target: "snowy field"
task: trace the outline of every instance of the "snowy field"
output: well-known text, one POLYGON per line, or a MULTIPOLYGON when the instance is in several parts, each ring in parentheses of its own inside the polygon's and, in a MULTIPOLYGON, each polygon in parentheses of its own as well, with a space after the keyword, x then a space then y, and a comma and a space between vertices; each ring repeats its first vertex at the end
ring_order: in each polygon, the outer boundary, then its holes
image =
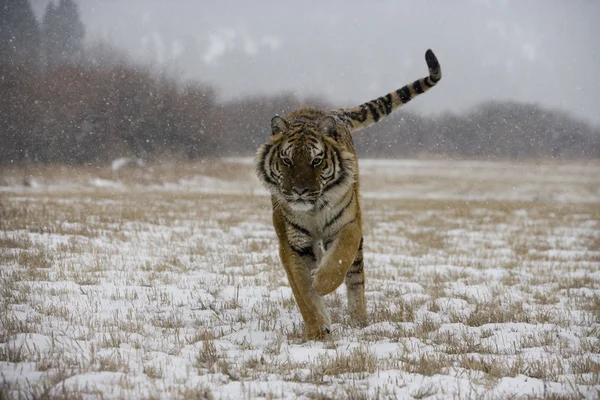
POLYGON ((326 299, 334 320, 332 337, 324 342, 302 342, 302 323, 277 255, 277 244, 270 220, 270 201, 254 176, 250 159, 226 159, 186 165, 166 164, 119 170, 84 168, 1 169, 0 178, 0 398, 97 399, 256 399, 299 398, 303 399, 466 398, 502 399, 513 398, 591 399, 600 397, 600 162, 538 163, 364 160, 361 164, 369 325, 362 329, 349 327, 343 287, 326 299))

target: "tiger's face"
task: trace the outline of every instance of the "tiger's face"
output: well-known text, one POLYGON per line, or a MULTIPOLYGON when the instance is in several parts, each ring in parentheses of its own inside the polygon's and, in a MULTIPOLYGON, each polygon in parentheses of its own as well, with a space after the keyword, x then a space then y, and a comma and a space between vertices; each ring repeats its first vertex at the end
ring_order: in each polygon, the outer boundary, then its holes
POLYGON ((305 121, 300 124, 289 123, 282 118, 276 116, 271 122, 273 134, 268 142, 259 148, 255 162, 258 177, 264 185, 279 201, 284 201, 293 211, 312 211, 322 209, 343 195, 354 182, 355 157, 335 140, 336 121, 329 117, 319 123, 312 124, 305 121))

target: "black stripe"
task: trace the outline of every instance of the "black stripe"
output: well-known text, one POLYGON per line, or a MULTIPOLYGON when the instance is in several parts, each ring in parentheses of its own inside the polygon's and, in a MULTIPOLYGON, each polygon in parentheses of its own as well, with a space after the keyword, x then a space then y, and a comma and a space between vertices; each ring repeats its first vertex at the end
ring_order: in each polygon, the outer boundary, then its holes
POLYGON ((305 228, 291 221, 286 217, 284 217, 285 221, 293 228, 305 235, 310 237, 311 235, 309 231, 305 228))
MULTIPOLYGON (((274 177, 274 179, 281 179, 282 175, 280 166, 281 160, 280 158, 275 158, 273 163, 270 162, 268 163, 269 167, 269 171, 274 177)), ((273 156, 270 157, 273 158, 273 156)))
POLYGON ((372 115, 375 122, 377 122, 380 118, 379 113, 376 108, 371 102, 366 103, 366 104, 370 111, 372 115))
POLYGON ((385 108, 385 114, 388 115, 392 112, 392 97, 391 92, 384 97, 381 97, 380 99, 383 104, 385 108))
POLYGON ((396 91, 400 98, 402 102, 406 104, 408 102, 411 100, 411 96, 408 86, 404 86, 396 91))
POLYGON ((434 53, 429 49, 426 51, 425 58, 429 69, 429 73, 431 81, 434 85, 441 79, 441 72, 440 65, 434 53))
POLYGON ((301 256, 306 256, 310 257, 314 260, 316 260, 316 258, 313 251, 311 247, 299 248, 296 247, 290 244, 290 246, 291 250, 301 256))
POLYGON ((265 162, 273 145, 266 145, 265 150, 261 159, 258 165, 261 174, 267 182, 268 183, 272 185, 277 186, 277 182, 273 180, 267 172, 265 168, 265 162))
POLYGON ((343 170, 341 170, 340 174, 337 179, 336 179, 330 183, 328 185, 323 191, 322 194, 324 194, 331 190, 345 179, 346 175, 346 172, 343 170))
POLYGON ((356 217, 349 221, 341 227, 334 233, 331 235, 335 237, 340 231, 348 225, 354 223, 356 221, 356 217))
POLYGON ((430 70, 433 69, 438 69, 440 65, 437 58, 431 49, 428 49, 425 54, 425 57, 427 65, 430 70))
POLYGON ((345 115, 352 119, 361 123, 365 121, 368 117, 367 113, 367 109, 364 104, 359 106, 359 111, 353 111, 345 112, 345 115))
POLYGON ((354 270, 349 270, 346 274, 347 277, 350 277, 354 275, 357 275, 364 272, 364 270, 363 268, 359 268, 354 270))
POLYGON ((363 263, 363 258, 361 257, 357 257, 354 261, 352 265, 353 266, 358 266, 363 263))
POLYGON ((436 84, 431 81, 430 77, 425 77, 424 79, 423 77, 423 82, 426 87, 430 88, 434 86, 436 84))
POLYGON ((364 281, 361 281, 357 282, 353 282, 348 285, 347 284, 347 288, 353 288, 357 286, 364 285, 365 282, 364 281))
POLYGON ((342 114, 338 114, 338 116, 342 121, 345 124, 349 127, 351 128, 353 126, 351 118, 350 119, 346 113, 340 113, 342 114))
POLYGON ((321 202, 318 207, 319 210, 323 210, 325 207, 329 205, 329 200, 321 200, 321 202))
POLYGON ((374 102, 377 106, 378 110, 381 115, 387 115, 386 113, 383 97, 380 97, 375 100, 372 101, 373 104, 374 102))
POLYGON ((368 118, 368 112, 366 107, 364 104, 360 106, 362 122, 366 121, 368 118))
POLYGON ((322 176, 323 180, 328 180, 332 178, 335 174, 335 163, 332 163, 330 170, 330 171, 327 175, 323 174, 322 176))
POLYGON ((330 155, 330 156, 333 167, 333 169, 332 167, 334 173, 336 172, 338 168, 341 168, 342 160, 342 156, 340 151, 338 147, 336 146, 327 146, 327 148, 331 151, 327 153, 330 155))
POLYGON ((326 241, 325 241, 323 245, 325 250, 327 250, 331 244, 335 239, 336 238, 332 238, 330 239, 326 241))
MULTIPOLYGON (((327 151, 324 156, 323 161, 324 165, 328 164, 326 163, 331 163, 331 172, 326 175, 324 174, 323 173, 322 177, 325 181, 335 175, 336 167, 336 153, 331 151, 327 151)), ((330 147, 326 144, 325 143, 326 150, 330 150, 330 147)), ((322 171, 324 172, 325 167, 322 171)))
POLYGON ((424 91, 420 84, 419 80, 415 80, 417 81, 413 82, 413 87, 414 91, 418 94, 420 94, 424 93, 424 91))
POLYGON ((341 216, 348 208, 352 203, 354 198, 354 193, 352 192, 350 199, 334 217, 325 224, 324 229, 326 229, 329 227, 338 220, 341 216))
POLYGON ((332 171, 333 169, 333 174, 335 173, 336 165, 338 162, 340 165, 340 174, 336 180, 330 183, 328 183, 327 187, 323 190, 322 194, 324 194, 335 187, 336 186, 346 178, 347 174, 347 172, 341 167, 342 161, 340 152, 338 148, 334 147, 332 147, 333 152, 332 155, 335 155, 336 160, 333 164, 332 171))
POLYGON ((360 252, 363 248, 363 239, 364 239, 361 235, 361 238, 358 250, 360 252))

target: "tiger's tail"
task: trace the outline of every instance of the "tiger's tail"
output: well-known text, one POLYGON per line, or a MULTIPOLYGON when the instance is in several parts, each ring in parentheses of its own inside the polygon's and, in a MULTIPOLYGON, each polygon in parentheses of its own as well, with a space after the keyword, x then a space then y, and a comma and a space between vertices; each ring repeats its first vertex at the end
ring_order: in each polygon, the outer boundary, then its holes
POLYGON ((425 58, 429 71, 429 76, 417 80, 383 96, 355 107, 340 109, 333 112, 353 131, 359 130, 372 124, 377 122, 382 118, 390 114, 414 98, 435 86, 442 76, 440 65, 437 58, 432 50, 428 49, 425 54, 425 58))

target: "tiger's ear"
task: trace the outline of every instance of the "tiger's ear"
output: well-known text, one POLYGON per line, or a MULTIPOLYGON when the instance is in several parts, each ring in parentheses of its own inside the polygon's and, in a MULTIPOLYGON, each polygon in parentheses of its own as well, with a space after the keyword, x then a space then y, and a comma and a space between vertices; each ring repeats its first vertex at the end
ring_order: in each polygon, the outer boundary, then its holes
POLYGON ((272 134, 275 135, 282 132, 286 131, 288 129, 288 125, 286 121, 282 118, 278 116, 276 116, 271 119, 271 126, 272 134))
POLYGON ((336 120, 332 117, 330 116, 326 116, 319 124, 319 131, 328 136, 334 138, 332 139, 337 139, 337 124, 336 120))

